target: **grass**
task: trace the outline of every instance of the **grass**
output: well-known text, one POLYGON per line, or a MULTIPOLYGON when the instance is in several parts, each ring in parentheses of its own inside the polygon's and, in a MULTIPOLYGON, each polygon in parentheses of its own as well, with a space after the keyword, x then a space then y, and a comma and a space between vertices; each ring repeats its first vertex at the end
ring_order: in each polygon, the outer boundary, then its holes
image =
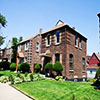
POLYGON ((13 86, 22 91, 36 100, 100 100, 100 91, 96 91, 93 86, 92 87, 90 82, 76 82, 62 81, 46 80, 40 80, 42 81, 26 82, 19 84, 14 84, 13 86), (75 98, 75 99, 72 98, 76 97, 75 98))
POLYGON ((12 74, 15 76, 18 74, 14 72, 9 70, 4 70, 6 71, 0 71, 0 76, 10 76, 12 74))

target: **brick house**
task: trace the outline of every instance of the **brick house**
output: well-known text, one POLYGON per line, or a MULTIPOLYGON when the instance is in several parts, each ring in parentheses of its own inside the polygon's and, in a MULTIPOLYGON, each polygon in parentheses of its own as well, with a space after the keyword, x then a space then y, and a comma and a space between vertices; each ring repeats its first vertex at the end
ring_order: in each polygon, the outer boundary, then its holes
POLYGON ((6 61, 11 62, 12 49, 12 40, 9 40, 9 41, 6 47, 5 48, 0 50, 0 61, 6 61))
POLYGON ((34 70, 34 68, 35 64, 40 63, 40 59, 39 54, 40 52, 39 51, 40 47, 39 49, 40 41, 40 34, 36 34, 34 35, 29 37, 25 39, 18 44, 17 56, 16 60, 17 58, 17 63, 16 61, 17 65, 23 62, 26 62, 30 64, 30 69, 32 73, 34 70))
POLYGON ((100 54, 98 53, 93 53, 91 57, 89 58, 87 68, 87 78, 94 78, 97 70, 98 68, 97 64, 100 63, 100 54))
POLYGON ((43 67, 44 72, 45 71, 44 67, 47 62, 52 62, 53 64, 57 61, 60 61, 62 64, 64 68, 63 73, 62 71, 63 76, 67 77, 68 79, 72 79, 76 78, 81 79, 86 78, 86 54, 87 46, 86 48, 87 44, 87 38, 86 38, 78 32, 74 29, 76 28, 72 28, 60 20, 59 20, 56 25, 56 26, 46 32, 42 33, 41 38, 41 55, 40 53, 41 59, 41 63, 43 67))

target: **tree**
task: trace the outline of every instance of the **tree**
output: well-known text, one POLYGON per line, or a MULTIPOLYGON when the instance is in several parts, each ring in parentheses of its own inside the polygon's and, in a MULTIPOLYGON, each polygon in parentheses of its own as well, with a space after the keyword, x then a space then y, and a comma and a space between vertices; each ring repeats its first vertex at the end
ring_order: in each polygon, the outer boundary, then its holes
POLYGON ((0 22, 3 27, 5 27, 7 22, 6 18, 0 13, 0 22))
POLYGON ((56 62, 54 65, 53 70, 57 72, 57 75, 62 75, 61 72, 63 71, 63 67, 61 63, 60 62, 56 62))
POLYGON ((19 38, 21 39, 17 39, 15 36, 13 39, 12 37, 12 47, 13 51, 12 55, 11 62, 15 62, 16 63, 17 50, 17 47, 19 42, 22 41, 22 37, 19 38))
POLYGON ((16 37, 15 36, 12 40, 12 47, 13 51, 12 55, 11 62, 15 62, 16 63, 17 50, 17 47, 18 41, 16 37))
MULTIPOLYGON (((1 23, 0 29, 3 27, 1 26, 5 27, 7 22, 6 18, 0 13, 0 25, 1 23)), ((5 37, 2 36, 0 32, 0 47, 4 42, 5 37)))

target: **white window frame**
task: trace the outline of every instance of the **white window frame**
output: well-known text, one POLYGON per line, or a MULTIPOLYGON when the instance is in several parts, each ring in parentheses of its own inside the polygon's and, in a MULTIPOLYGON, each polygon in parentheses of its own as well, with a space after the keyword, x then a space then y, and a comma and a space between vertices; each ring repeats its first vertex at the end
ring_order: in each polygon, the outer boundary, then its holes
POLYGON ((29 46, 29 42, 30 43, 28 40, 26 43, 25 41, 25 50, 28 50, 29 46))
POLYGON ((75 37, 75 47, 78 47, 78 38, 76 34, 75 37))
POLYGON ((39 52, 39 44, 40 46, 39 42, 36 42, 36 51, 39 52), (37 48, 38 48, 38 49, 37 50, 37 48))

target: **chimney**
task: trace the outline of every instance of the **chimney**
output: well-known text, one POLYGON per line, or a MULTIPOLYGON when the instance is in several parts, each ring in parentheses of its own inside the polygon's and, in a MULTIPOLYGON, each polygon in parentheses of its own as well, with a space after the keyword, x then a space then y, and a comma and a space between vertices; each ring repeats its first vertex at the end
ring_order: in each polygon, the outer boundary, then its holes
POLYGON ((73 30, 75 30, 75 27, 72 27, 73 30))
POLYGON ((41 53, 41 43, 42 39, 41 36, 42 32, 42 28, 41 27, 39 31, 40 37, 40 41, 39 45, 40 43, 39 50, 39 56, 41 53))

